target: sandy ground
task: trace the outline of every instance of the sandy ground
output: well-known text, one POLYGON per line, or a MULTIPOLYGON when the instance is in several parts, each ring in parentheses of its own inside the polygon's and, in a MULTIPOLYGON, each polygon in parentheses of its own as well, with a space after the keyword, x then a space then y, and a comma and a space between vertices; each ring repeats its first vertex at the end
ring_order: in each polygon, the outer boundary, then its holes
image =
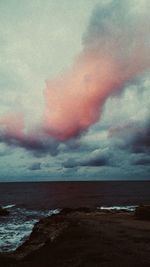
POLYGON ((32 234, 29 240, 11 256, 7 255, 0 255, 0 267, 64 267, 131 267, 150 267, 150 221, 145 221, 137 220, 132 213, 107 213, 97 212, 74 212, 67 214, 58 215, 42 220, 36 225, 32 234))

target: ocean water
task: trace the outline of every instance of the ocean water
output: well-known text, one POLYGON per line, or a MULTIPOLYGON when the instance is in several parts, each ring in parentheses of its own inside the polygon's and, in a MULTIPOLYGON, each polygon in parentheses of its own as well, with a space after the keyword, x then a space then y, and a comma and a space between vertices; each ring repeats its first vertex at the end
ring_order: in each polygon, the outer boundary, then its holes
POLYGON ((8 211, 9 209, 10 214, 8 217, 4 216, 0 218, 0 252, 12 251, 14 250, 26 240, 29 236, 32 230, 35 223, 41 218, 55 214, 59 212, 59 210, 46 210, 44 211, 28 210, 24 208, 20 208, 15 205, 8 205, 7 207, 3 206, 3 208, 7 208, 8 211))
POLYGON ((109 210, 113 209, 118 210, 122 208, 130 211, 134 211, 136 207, 141 204, 150 204, 150 181, 138 182, 128 182, 124 181, 122 182, 39 182, 35 183, 31 182, 21 183, 0 183, 0 206, 7 208, 10 212, 10 216, 0 216, 0 252, 14 250, 28 238, 32 230, 35 223, 42 218, 58 212, 64 207, 79 207, 83 206, 109 210))

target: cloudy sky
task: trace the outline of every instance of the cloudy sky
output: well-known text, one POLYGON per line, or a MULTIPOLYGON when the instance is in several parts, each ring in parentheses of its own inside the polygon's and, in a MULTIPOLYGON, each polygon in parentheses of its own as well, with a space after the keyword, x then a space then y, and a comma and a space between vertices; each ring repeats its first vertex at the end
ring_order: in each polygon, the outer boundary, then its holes
POLYGON ((66 0, 0 0, 0 7, 0 141, 0 181, 79 180, 125 180, 150 179, 150 57, 150 18, 148 13, 150 6, 150 0, 78 0, 74 1, 66 0))

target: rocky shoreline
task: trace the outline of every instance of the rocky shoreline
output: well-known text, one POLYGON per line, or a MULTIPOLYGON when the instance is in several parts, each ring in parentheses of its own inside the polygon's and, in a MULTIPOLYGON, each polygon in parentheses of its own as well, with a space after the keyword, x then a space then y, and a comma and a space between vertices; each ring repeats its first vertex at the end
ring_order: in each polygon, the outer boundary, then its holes
MULTIPOLYGON (((101 266, 107 267, 111 266, 122 267, 135 267, 149 267, 150 259, 150 221, 139 217, 146 211, 140 207, 134 212, 126 212, 122 210, 120 212, 99 210, 95 209, 83 208, 73 209, 67 208, 63 209, 60 213, 43 219, 36 223, 28 240, 14 252, 10 253, 0 253, 0 267, 50 267, 48 266, 56 267, 92 267, 101 266)), ((146 212, 150 212, 148 207, 146 212)))
POLYGON ((9 215, 9 211, 7 209, 3 208, 0 206, 0 216, 8 216, 9 215))

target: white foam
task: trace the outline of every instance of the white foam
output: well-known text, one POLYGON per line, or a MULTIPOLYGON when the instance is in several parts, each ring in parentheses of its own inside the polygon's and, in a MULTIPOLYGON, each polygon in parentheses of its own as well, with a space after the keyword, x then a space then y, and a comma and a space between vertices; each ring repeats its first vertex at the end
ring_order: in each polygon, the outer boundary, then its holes
POLYGON ((3 218, 1 218, 0 223, 0 252, 13 251, 25 241, 29 236, 33 229, 34 225, 39 219, 43 217, 50 216, 53 214, 57 214, 61 211, 58 209, 43 211, 36 211, 18 208, 14 208, 10 214, 10 216, 3 218))
POLYGON ((61 210, 59 209, 53 209, 55 210, 50 210, 47 215, 50 216, 54 214, 54 215, 59 214, 61 210))
POLYGON ((137 206, 130 205, 126 206, 108 206, 110 207, 106 206, 98 207, 98 209, 102 210, 117 211, 125 210, 131 212, 135 211, 136 207, 139 207, 137 206))
POLYGON ((0 251, 11 251, 15 250, 18 246, 22 244, 22 243, 30 234, 34 225, 37 221, 38 220, 33 220, 28 222, 24 222, 21 224, 13 223, 9 223, 5 226, 0 224, 0 235, 1 239, 0 246, 0 251))
POLYGON ((9 204, 11 205, 2 206, 3 209, 10 209, 16 206, 15 204, 9 204))

